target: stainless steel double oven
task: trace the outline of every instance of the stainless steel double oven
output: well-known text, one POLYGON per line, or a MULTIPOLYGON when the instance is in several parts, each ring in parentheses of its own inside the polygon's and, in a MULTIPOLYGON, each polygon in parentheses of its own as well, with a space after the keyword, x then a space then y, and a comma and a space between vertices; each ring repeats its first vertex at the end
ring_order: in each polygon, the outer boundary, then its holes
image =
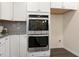
POLYGON ((28 16, 27 22, 27 26, 28 40, 28 51, 31 52, 40 51, 44 51, 49 50, 49 14, 47 13, 28 13, 27 18, 28 16))

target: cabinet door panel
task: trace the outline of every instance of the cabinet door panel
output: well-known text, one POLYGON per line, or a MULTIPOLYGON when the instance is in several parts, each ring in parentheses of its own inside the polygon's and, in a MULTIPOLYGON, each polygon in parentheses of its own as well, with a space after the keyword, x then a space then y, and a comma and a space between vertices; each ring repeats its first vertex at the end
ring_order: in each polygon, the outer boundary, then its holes
POLYGON ((5 46, 6 46, 5 42, 5 38, 1 38, 0 41, 0 55, 1 57, 5 57, 6 55, 5 56, 6 52, 5 46))
MULTIPOLYGON (((45 12, 49 12, 50 10, 50 2, 39 2, 40 10, 40 11, 45 12)), ((39 8, 39 7, 38 6, 38 8, 39 8)))
POLYGON ((10 52, 12 57, 19 57, 19 35, 14 35, 10 36, 10 52))
POLYGON ((27 55, 26 56, 27 52, 27 36, 25 35, 20 35, 20 56, 22 57, 26 57, 27 55))
POLYGON ((14 7, 14 15, 13 20, 16 21, 25 21, 26 19, 26 9, 27 5, 26 7, 26 2, 14 2, 13 5, 14 3, 13 9, 14 7))
POLYGON ((62 2, 51 2, 51 8, 62 8, 62 4, 63 6, 62 2))
POLYGON ((13 3, 11 2, 1 2, 1 19, 10 20, 12 20, 13 12, 13 3))
POLYGON ((0 46, 4 45, 5 43, 5 38, 1 38, 0 41, 0 46))
POLYGON ((7 58, 8 57, 10 56, 9 52, 10 54, 10 48, 9 50, 10 47, 9 42, 10 44, 9 39, 9 37, 6 37, 5 39, 5 43, 6 47, 5 45, 6 53, 5 52, 7 58))
POLYGON ((5 52, 6 53, 5 47, 5 43, 4 45, 0 46, 0 55, 1 57, 5 57, 6 56, 5 52))
POLYGON ((27 11, 38 11, 39 9, 39 2, 27 2, 27 11))
POLYGON ((77 10, 77 5, 78 7, 77 2, 65 2, 63 3, 64 9, 68 9, 77 10))

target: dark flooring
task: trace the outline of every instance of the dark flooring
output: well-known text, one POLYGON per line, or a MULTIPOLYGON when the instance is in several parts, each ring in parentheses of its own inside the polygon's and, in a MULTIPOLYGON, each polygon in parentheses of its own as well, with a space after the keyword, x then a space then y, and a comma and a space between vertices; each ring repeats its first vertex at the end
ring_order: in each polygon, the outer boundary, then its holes
POLYGON ((51 49, 51 57, 78 57, 75 55, 63 48, 54 48, 56 49, 51 49))

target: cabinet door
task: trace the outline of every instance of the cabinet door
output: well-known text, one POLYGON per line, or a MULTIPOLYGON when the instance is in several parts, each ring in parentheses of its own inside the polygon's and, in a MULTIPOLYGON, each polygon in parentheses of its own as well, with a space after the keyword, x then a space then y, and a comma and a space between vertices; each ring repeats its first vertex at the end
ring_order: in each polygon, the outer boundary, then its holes
POLYGON ((63 5, 64 9, 68 9, 77 10, 77 5, 78 7, 77 2, 63 2, 63 5))
POLYGON ((12 20, 12 18, 13 14, 12 16, 13 10, 13 3, 11 2, 1 2, 1 14, 0 18, 4 20, 12 20))
POLYGON ((51 2, 51 8, 62 8, 63 4, 62 2, 51 2))
POLYGON ((26 7, 26 2, 14 2, 13 5, 14 13, 13 20, 16 21, 25 21, 26 19, 26 9, 27 5, 26 7))
POLYGON ((10 56, 9 52, 10 54, 10 50, 9 47, 10 49, 9 42, 9 36, 7 37, 5 37, 5 43, 6 47, 5 45, 6 52, 5 53, 6 57, 9 57, 10 56))
POLYGON ((40 7, 39 9, 39 2, 27 2, 27 11, 36 11, 34 12, 39 11, 40 7))
POLYGON ((6 53, 5 45, 6 47, 5 42, 5 38, 1 38, 0 41, 0 55, 1 57, 5 57, 6 56, 5 52, 6 53))
POLYGON ((40 6, 40 11, 43 12, 49 12, 50 10, 50 2, 39 2, 39 6, 38 9, 40 6))
POLYGON ((19 57, 19 35, 14 35, 10 36, 10 55, 13 57, 19 57))
POLYGON ((0 56, 3 57, 4 56, 5 57, 9 57, 9 37, 3 37, 5 38, 1 38, 0 41, 0 56))
POLYGON ((27 55, 27 36, 25 35, 20 35, 20 57, 26 57, 27 55))

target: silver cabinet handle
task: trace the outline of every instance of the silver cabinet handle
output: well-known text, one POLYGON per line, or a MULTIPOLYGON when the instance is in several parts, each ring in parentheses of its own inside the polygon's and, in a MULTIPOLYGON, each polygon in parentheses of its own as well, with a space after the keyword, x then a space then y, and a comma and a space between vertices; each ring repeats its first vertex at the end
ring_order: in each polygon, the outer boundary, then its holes
POLYGON ((1 52, 0 55, 1 56, 2 56, 1 52))
POLYGON ((0 43, 1 45, 1 41, 0 43))

